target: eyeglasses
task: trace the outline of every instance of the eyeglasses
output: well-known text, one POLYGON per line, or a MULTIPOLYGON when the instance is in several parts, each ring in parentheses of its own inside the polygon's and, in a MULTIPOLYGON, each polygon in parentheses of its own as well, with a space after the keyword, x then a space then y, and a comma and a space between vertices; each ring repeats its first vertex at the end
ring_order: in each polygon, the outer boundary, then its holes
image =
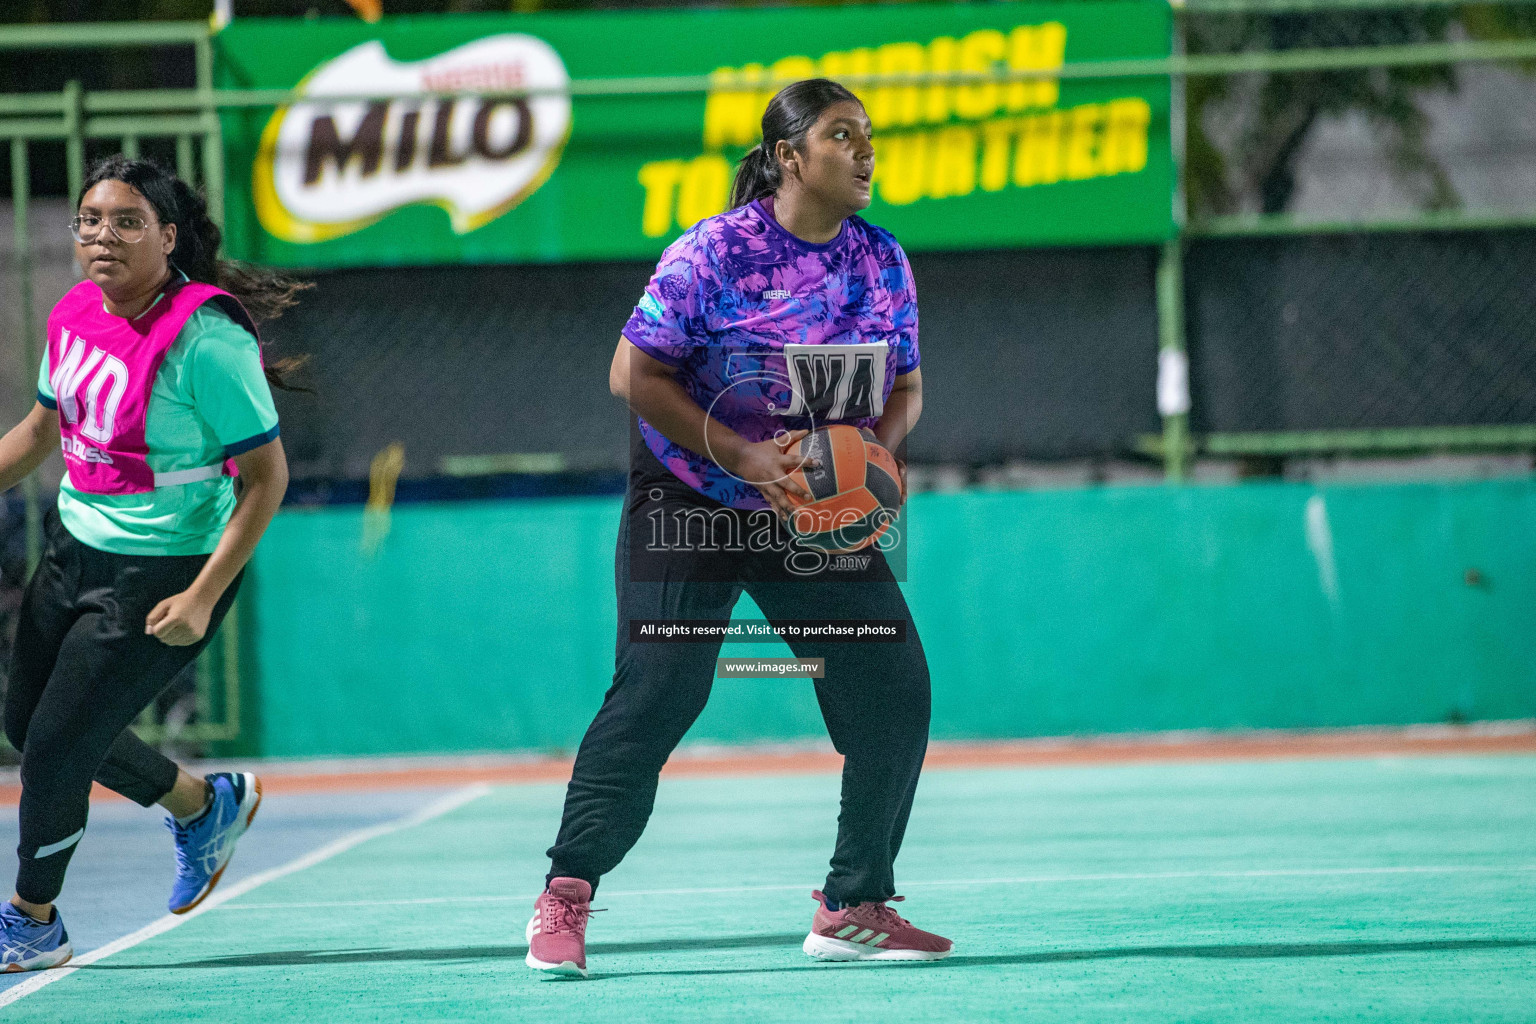
POLYGON ((144 217, 136 213, 117 213, 107 217, 92 214, 76 216, 70 223, 70 232, 75 241, 83 244, 97 241, 104 230, 110 228, 111 233, 124 243, 131 244, 141 241, 145 236, 150 225, 144 217))

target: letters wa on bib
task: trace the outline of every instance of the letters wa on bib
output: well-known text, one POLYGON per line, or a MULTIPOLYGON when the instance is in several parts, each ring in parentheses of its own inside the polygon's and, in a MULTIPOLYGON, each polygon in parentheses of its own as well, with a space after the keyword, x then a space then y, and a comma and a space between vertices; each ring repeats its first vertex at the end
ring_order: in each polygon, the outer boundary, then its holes
MULTIPOLYGON (((829 243, 807 243, 777 224, 769 197, 700 222, 669 246, 622 335, 652 358, 683 370, 677 377, 689 396, 712 416, 750 442, 764 441, 783 431, 841 423, 874 428, 897 377, 919 366, 917 295, 907 258, 890 232, 851 215, 829 243)), ((770 507, 756 487, 732 476, 703 453, 694 452, 668 439, 643 418, 637 419, 644 444, 675 476, 703 495, 740 510, 770 507)))

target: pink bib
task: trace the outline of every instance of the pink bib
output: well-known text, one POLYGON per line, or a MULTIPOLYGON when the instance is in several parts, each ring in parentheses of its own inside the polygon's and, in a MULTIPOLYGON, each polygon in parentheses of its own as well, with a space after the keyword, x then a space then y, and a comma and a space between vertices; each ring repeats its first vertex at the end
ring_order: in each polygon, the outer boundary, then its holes
POLYGON ((255 323, 232 295, 212 285, 194 282, 173 283, 146 312, 131 321, 105 312, 100 288, 88 279, 74 286, 53 309, 48 320, 48 374, 57 400, 63 452, 71 484, 78 491, 97 494, 135 494, 217 477, 228 471, 228 463, 157 474, 147 465, 146 418, 154 381, 167 353, 190 316, 206 302, 215 302, 237 323, 256 336, 255 323))

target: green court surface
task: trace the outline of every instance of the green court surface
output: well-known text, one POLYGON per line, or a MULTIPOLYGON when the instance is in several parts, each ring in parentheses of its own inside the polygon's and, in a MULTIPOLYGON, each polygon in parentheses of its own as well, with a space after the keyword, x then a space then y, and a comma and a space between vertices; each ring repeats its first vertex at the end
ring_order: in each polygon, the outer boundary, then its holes
POLYGON ((497 788, 434 820, 373 838, 337 856, 254 889, 176 928, 61 978, 0 1012, 29 1022, 142 1021, 296 1022, 503 1021, 1183 1021, 1536 1021, 1536 757, 1491 756, 1295 762, 1196 763, 928 773, 897 869, 906 917, 956 939, 956 954, 941 964, 818 965, 799 951, 836 826, 837 778, 827 776, 666 779, 648 832, 627 861, 604 881, 589 934, 590 980, 547 980, 525 969, 523 932, 559 814, 562 786, 497 788))

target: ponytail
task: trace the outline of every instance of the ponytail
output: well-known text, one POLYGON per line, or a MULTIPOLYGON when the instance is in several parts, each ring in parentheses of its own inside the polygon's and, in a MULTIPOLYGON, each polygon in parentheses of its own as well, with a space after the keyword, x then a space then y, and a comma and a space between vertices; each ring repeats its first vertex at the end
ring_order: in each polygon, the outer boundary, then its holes
POLYGON ((766 150, 763 143, 749 150, 739 163, 732 188, 730 205, 733 209, 774 194, 781 180, 781 170, 776 157, 766 150))
POLYGON ((744 156, 738 164, 732 188, 730 206, 736 208, 775 194, 782 183, 782 169, 776 154, 778 141, 787 141, 798 151, 804 144, 808 133, 828 107, 843 101, 861 102, 850 90, 838 83, 825 78, 801 80, 786 86, 773 96, 762 117, 762 142, 744 156))
MULTIPOLYGON (((122 181, 141 193, 154 208, 162 222, 177 225, 177 242, 168 260, 191 280, 214 285, 234 295, 256 323, 276 318, 296 303, 299 293, 313 287, 312 283, 299 281, 274 270, 218 257, 223 232, 208 214, 205 198, 167 169, 152 161, 132 159, 119 155, 102 160, 86 178, 76 205, 92 187, 104 180, 122 181)), ((267 383, 275 389, 313 393, 311 389, 292 384, 287 376, 308 364, 309 355, 279 359, 263 365, 267 383)))

